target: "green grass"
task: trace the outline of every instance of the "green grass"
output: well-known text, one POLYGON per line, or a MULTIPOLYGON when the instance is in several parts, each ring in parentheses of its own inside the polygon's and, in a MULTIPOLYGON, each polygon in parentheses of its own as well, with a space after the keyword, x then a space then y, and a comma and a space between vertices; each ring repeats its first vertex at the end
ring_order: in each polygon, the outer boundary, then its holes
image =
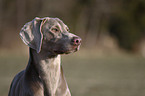
MULTIPOLYGON (((62 56, 62 63, 65 75, 70 89, 72 94, 72 96, 145 96, 145 59, 142 57, 138 56, 134 56, 126 54, 116 55, 112 55, 108 54, 104 55, 98 55, 94 53, 81 51, 76 53, 65 56, 62 56)), ((15 75, 16 74, 26 67, 26 65, 28 61, 28 55, 17 55, 15 56, 11 54, 8 54, 4 56, 1 55, 0 58, 0 96, 7 96, 9 88, 11 81, 15 75)))

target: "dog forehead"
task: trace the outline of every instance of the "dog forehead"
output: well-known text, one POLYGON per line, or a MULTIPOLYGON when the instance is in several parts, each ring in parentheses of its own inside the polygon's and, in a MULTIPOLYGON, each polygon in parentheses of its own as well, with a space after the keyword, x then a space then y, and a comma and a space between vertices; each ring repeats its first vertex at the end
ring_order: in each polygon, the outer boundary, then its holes
POLYGON ((64 25, 63 21, 58 18, 54 18, 59 24, 64 25))
POLYGON ((65 27, 66 26, 63 22, 63 21, 58 18, 51 18, 51 19, 54 23, 55 24, 62 26, 60 27, 65 27))
POLYGON ((54 26, 58 26, 59 27, 61 31, 66 30, 66 27, 68 29, 67 25, 64 24, 63 21, 58 18, 46 18, 45 16, 46 21, 44 25, 46 28, 50 28, 54 26))

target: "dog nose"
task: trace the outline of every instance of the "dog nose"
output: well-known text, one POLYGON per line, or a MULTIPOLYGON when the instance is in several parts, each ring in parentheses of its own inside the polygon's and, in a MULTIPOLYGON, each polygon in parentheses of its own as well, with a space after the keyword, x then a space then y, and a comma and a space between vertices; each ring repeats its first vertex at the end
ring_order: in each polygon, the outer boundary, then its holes
POLYGON ((81 38, 79 37, 73 37, 72 41, 73 45, 80 45, 81 43, 81 38))

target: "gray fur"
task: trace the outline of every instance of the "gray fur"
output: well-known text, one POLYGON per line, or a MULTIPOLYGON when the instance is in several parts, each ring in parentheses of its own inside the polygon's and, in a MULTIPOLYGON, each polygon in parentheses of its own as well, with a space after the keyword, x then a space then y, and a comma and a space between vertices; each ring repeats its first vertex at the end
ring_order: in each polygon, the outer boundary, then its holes
POLYGON ((77 51, 78 50, 81 43, 81 41, 80 37, 68 32, 68 28, 60 19, 56 18, 48 18, 50 17, 40 18, 36 17, 35 19, 25 24, 20 33, 21 38, 25 44, 29 46, 29 50, 30 56, 28 64, 25 70, 22 71, 15 76, 12 82, 9 93, 9 96, 71 96, 68 86, 63 73, 62 67, 60 63, 60 55, 62 54, 66 54, 77 51))

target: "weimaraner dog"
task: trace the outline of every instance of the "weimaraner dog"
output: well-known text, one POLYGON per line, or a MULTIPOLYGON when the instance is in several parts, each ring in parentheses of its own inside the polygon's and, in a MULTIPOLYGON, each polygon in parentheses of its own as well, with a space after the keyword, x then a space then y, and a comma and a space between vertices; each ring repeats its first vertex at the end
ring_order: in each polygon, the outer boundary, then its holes
POLYGON ((21 30, 20 35, 21 38, 25 44, 29 46, 29 61, 27 66, 26 69, 17 74, 14 78, 11 85, 9 93, 9 96, 71 96, 68 86, 63 73, 62 67, 60 63, 60 54, 68 54, 72 52, 76 52, 79 48, 81 43, 81 38, 71 33, 69 33, 69 29, 68 28, 60 19, 56 18, 48 18, 50 17, 40 18, 36 17, 36 18, 29 22, 25 24, 21 30))

